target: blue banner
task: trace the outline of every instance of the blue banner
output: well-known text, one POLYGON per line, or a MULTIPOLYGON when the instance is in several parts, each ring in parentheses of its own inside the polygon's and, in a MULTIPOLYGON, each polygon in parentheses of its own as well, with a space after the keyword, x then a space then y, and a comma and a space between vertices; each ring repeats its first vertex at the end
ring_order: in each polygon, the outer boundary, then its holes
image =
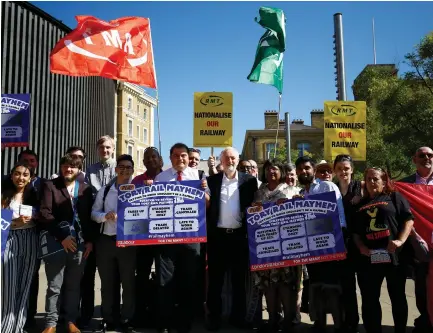
POLYGON ((197 243, 206 241, 206 218, 205 193, 202 188, 200 179, 195 181, 167 182, 157 182, 150 186, 129 184, 119 186, 118 194, 117 231, 117 246, 123 246, 162 244, 197 243))
POLYGON ((10 228, 10 223, 11 225, 12 219, 13 211, 9 209, 2 209, 1 212, 1 258, 3 261, 3 257, 7 242, 10 228))
POLYGON ((250 259, 250 269, 254 271, 289 266, 315 263, 325 261, 340 260, 346 258, 346 251, 340 223, 335 192, 330 192, 310 196, 306 199, 296 198, 279 205, 273 203, 247 208, 247 223, 250 259))
POLYGON ((2 121, 1 130, 1 140, 2 148, 7 147, 22 147, 29 146, 30 132, 30 94, 1 94, 1 123, 2 121))

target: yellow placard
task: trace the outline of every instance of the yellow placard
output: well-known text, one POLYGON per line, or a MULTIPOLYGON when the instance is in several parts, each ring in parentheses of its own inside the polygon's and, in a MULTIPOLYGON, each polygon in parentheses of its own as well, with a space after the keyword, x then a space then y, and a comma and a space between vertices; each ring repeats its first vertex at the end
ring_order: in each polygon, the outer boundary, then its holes
POLYGON ((194 132, 193 145, 196 147, 225 147, 232 146, 233 129, 232 113, 233 115, 233 94, 229 92, 194 92, 194 132))
POLYGON ((354 161, 366 161, 366 102, 362 101, 326 101, 324 104, 324 150, 326 161, 333 161, 337 155, 344 154, 350 155, 354 161))

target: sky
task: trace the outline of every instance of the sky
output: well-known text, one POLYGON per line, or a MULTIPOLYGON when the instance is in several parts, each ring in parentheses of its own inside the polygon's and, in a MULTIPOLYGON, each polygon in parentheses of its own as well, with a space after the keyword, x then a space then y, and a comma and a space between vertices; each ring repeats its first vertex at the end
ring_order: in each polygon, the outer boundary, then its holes
MULTIPOLYGON (((336 99, 333 46, 333 15, 338 12, 342 13, 343 24, 347 99, 354 100, 351 88, 353 81, 366 65, 373 63, 372 18, 375 22, 377 64, 395 63, 400 69, 400 74, 408 69, 403 56, 412 51, 414 46, 429 32, 433 30, 433 2, 271 2, 263 1, 251 2, 183 2, 147 1, 127 2, 108 1, 100 2, 81 1, 67 2, 46 2, 32 1, 32 3, 72 28, 76 27, 75 15, 91 15, 107 21, 126 16, 150 17, 157 79, 159 90, 162 155, 167 162, 170 146, 179 141, 191 146, 193 142, 193 92, 233 92, 233 146, 242 152, 246 129, 264 129, 264 111, 278 109, 278 93, 275 87, 251 82, 246 79, 252 67, 258 42, 265 30, 254 21, 261 6, 270 6, 282 9, 286 16, 286 50, 284 56, 284 85, 280 118, 284 120, 284 113, 289 111, 291 119, 303 119, 309 126, 311 109, 323 109, 323 101, 336 99)), ((204 148, 201 157, 207 159, 211 149, 204 148)), ((154 146, 158 146, 158 136, 155 130, 154 146)), ((155 91, 146 88, 146 92, 154 97, 155 91)), ((215 149, 216 154, 222 149, 215 149)))

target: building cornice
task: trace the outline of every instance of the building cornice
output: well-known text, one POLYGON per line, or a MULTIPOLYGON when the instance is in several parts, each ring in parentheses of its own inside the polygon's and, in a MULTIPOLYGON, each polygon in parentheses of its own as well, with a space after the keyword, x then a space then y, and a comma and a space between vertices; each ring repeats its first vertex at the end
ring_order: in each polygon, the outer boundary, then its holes
POLYGON ((149 106, 154 106, 154 108, 157 104, 157 100, 145 92, 144 89, 137 85, 125 82, 123 86, 123 89, 125 92, 130 94, 137 98, 140 102, 148 105, 149 106))

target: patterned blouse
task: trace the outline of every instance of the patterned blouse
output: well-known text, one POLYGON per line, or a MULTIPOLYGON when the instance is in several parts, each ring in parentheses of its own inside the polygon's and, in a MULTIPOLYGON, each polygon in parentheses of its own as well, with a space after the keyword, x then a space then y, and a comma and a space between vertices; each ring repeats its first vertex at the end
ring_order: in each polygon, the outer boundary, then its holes
MULTIPOLYGON (((301 289, 302 271, 302 266, 289 266, 291 267, 275 268, 269 270, 257 271, 252 273, 254 284, 261 289, 266 289, 270 284, 277 283, 283 283, 291 285, 297 291, 301 289)), ((263 204, 277 201, 280 199, 290 199, 295 195, 299 194, 300 188, 287 185, 286 183, 281 183, 272 191, 269 190, 267 184, 263 183, 255 194, 255 202, 260 202, 263 204)))

